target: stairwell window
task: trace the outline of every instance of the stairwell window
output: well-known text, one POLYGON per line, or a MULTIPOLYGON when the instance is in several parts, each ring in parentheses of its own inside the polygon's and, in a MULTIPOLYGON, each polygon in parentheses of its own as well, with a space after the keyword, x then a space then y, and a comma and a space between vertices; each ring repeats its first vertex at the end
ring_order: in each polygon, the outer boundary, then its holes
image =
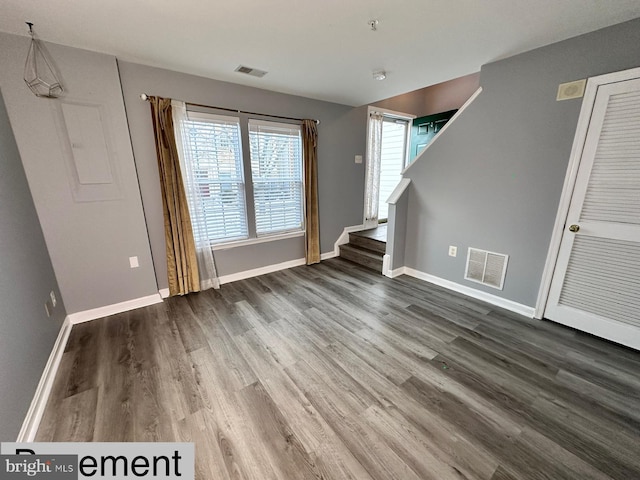
POLYGON ((184 164, 186 188, 192 193, 190 202, 191 220, 204 230, 212 246, 251 241, 259 238, 304 232, 304 205, 302 148, 301 129, 299 125, 188 111, 179 126, 181 140, 179 147, 184 164), (193 215, 196 210, 203 215, 193 215))
POLYGON ((406 165, 407 155, 408 151, 407 146, 407 141, 409 130, 409 122, 405 119, 383 116, 381 147, 380 174, 378 218, 380 222, 388 219, 388 207, 387 200, 393 192, 402 177, 401 173, 406 165))

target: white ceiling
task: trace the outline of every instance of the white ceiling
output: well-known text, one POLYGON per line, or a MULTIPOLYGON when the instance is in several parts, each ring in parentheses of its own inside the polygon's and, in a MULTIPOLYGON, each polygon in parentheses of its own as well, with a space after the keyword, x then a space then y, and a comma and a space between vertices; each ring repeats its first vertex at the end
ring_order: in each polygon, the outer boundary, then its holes
POLYGON ((1 0, 0 31, 26 35, 26 20, 34 22, 37 34, 43 40, 111 54, 121 59, 267 89, 352 105, 362 105, 478 71, 482 64, 640 16, 640 0, 380 0, 1 0), (240 64, 269 71, 261 80, 233 71, 240 64), (384 68, 388 74, 385 81, 373 81, 372 70, 384 68), (372 19, 379 20, 378 31, 372 32, 367 22, 372 19))

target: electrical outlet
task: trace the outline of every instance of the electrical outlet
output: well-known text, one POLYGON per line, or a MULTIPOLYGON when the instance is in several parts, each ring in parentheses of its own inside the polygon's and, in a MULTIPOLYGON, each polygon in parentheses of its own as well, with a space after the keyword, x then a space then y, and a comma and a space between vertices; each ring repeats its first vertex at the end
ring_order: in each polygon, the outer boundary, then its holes
POLYGON ((53 307, 55 308, 57 304, 57 299, 55 294, 53 290, 50 293, 50 299, 53 307))
POLYGON ((455 246, 449 246, 449 253, 448 251, 449 256, 454 257, 458 256, 457 255, 457 247, 455 246))
POLYGON ((44 304, 46 315, 47 313, 47 317, 51 317, 51 315, 53 311, 53 307, 50 299, 45 302, 47 303, 44 304))
POLYGON ((137 268, 139 267, 139 263, 137 255, 132 257, 129 257, 130 267, 131 268, 137 268))

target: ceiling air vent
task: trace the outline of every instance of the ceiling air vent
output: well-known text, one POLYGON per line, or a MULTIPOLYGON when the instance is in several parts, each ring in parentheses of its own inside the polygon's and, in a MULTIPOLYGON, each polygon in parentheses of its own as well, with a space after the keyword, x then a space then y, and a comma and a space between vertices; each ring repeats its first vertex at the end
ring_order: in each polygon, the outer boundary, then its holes
POLYGON ((495 288, 502 290, 506 273, 508 259, 507 255, 490 252, 474 248, 469 248, 465 275, 465 279, 480 283, 495 288))
POLYGON ((234 70, 237 72, 249 75, 260 78, 264 77, 268 72, 254 68, 241 65, 234 70))

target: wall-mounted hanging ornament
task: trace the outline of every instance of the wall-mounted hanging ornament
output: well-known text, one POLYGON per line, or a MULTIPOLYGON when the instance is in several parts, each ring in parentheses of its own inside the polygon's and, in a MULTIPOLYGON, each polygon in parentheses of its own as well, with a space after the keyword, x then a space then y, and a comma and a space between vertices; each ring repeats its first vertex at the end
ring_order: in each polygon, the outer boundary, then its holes
POLYGON ((40 44, 39 40, 35 38, 35 34, 33 30, 33 23, 26 22, 29 27, 29 33, 31 36, 31 40, 24 68, 24 80, 27 85, 34 94, 39 97, 56 98, 61 96, 64 92, 63 88, 52 67, 52 64, 47 57, 44 49, 40 44))

